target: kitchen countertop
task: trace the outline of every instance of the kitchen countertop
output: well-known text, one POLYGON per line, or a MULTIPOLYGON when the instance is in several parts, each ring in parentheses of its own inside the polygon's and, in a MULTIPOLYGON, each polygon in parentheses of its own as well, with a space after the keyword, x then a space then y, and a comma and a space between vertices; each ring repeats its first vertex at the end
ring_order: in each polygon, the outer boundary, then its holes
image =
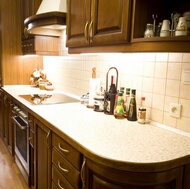
POLYGON ((125 163, 150 164, 155 164, 165 162, 170 162, 190 155, 190 137, 181 134, 150 124, 140 124, 137 122, 129 122, 127 119, 119 120, 110 115, 105 115, 104 113, 96 112, 91 109, 86 108, 85 105, 78 103, 70 103, 50 105, 32 105, 17 95, 23 94, 46 93, 46 91, 39 90, 38 88, 33 88, 27 85, 9 85, 2 88, 13 97, 29 108, 33 112, 41 117, 57 129, 67 135, 79 144, 85 149, 96 155, 106 159, 125 163))

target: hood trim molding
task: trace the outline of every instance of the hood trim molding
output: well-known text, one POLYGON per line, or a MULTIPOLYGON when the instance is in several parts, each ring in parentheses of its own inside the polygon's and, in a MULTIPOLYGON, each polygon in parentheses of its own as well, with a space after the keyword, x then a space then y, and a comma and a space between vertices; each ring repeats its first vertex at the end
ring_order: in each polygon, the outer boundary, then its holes
POLYGON ((66 26, 66 13, 62 12, 54 11, 55 12, 51 12, 43 13, 31 16, 25 19, 24 23, 25 27, 25 32, 24 30, 25 35, 29 34, 40 35, 59 36, 61 36, 62 30, 64 29, 63 26, 66 26))

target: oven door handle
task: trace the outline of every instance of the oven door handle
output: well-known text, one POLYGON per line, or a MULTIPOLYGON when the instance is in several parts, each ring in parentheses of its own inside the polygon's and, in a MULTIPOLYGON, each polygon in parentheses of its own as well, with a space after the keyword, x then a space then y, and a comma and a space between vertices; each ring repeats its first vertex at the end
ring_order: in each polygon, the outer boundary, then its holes
POLYGON ((21 130, 25 130, 28 126, 27 127, 27 123, 26 123, 22 120, 23 119, 17 116, 13 116, 12 118, 15 123, 21 130), (18 122, 16 118, 20 118, 25 124, 26 125, 21 125, 19 122, 19 120, 18 122))

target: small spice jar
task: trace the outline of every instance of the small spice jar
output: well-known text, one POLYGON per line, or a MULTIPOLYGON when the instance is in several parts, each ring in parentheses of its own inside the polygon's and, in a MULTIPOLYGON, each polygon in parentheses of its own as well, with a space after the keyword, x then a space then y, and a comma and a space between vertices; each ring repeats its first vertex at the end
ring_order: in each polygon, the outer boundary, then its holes
POLYGON ((99 112, 103 112, 104 108, 104 96, 97 96, 99 97, 95 97, 94 100, 94 111, 99 112))
POLYGON ((143 106, 143 101, 145 101, 145 97, 141 97, 141 107, 139 108, 138 115, 138 122, 142 124, 145 124, 146 122, 146 110, 143 106))
POLYGON ((146 26, 146 29, 144 33, 144 37, 147 38, 155 36, 154 35, 153 28, 153 24, 149 24, 149 22, 146 26))

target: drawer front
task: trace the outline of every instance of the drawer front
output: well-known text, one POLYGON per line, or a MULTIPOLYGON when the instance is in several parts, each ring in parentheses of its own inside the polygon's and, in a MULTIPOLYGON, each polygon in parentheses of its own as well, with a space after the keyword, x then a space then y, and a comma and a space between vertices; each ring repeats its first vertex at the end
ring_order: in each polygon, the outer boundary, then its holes
POLYGON ((53 132, 52 141, 53 145, 67 160, 78 170, 80 170, 82 163, 82 156, 79 151, 78 151, 73 147, 61 138, 54 133, 53 132))
POLYGON ((52 153, 52 161, 55 166, 64 177, 76 188, 79 188, 80 184, 81 186, 80 176, 80 172, 79 172, 64 158, 53 148, 52 153))
POLYGON ((61 189, 57 187, 53 181, 52 182, 52 189, 61 189))
POLYGON ((52 189, 63 189, 61 188, 68 189, 74 189, 69 183, 59 172, 53 165, 52 167, 52 181, 53 179, 52 184, 52 189))

